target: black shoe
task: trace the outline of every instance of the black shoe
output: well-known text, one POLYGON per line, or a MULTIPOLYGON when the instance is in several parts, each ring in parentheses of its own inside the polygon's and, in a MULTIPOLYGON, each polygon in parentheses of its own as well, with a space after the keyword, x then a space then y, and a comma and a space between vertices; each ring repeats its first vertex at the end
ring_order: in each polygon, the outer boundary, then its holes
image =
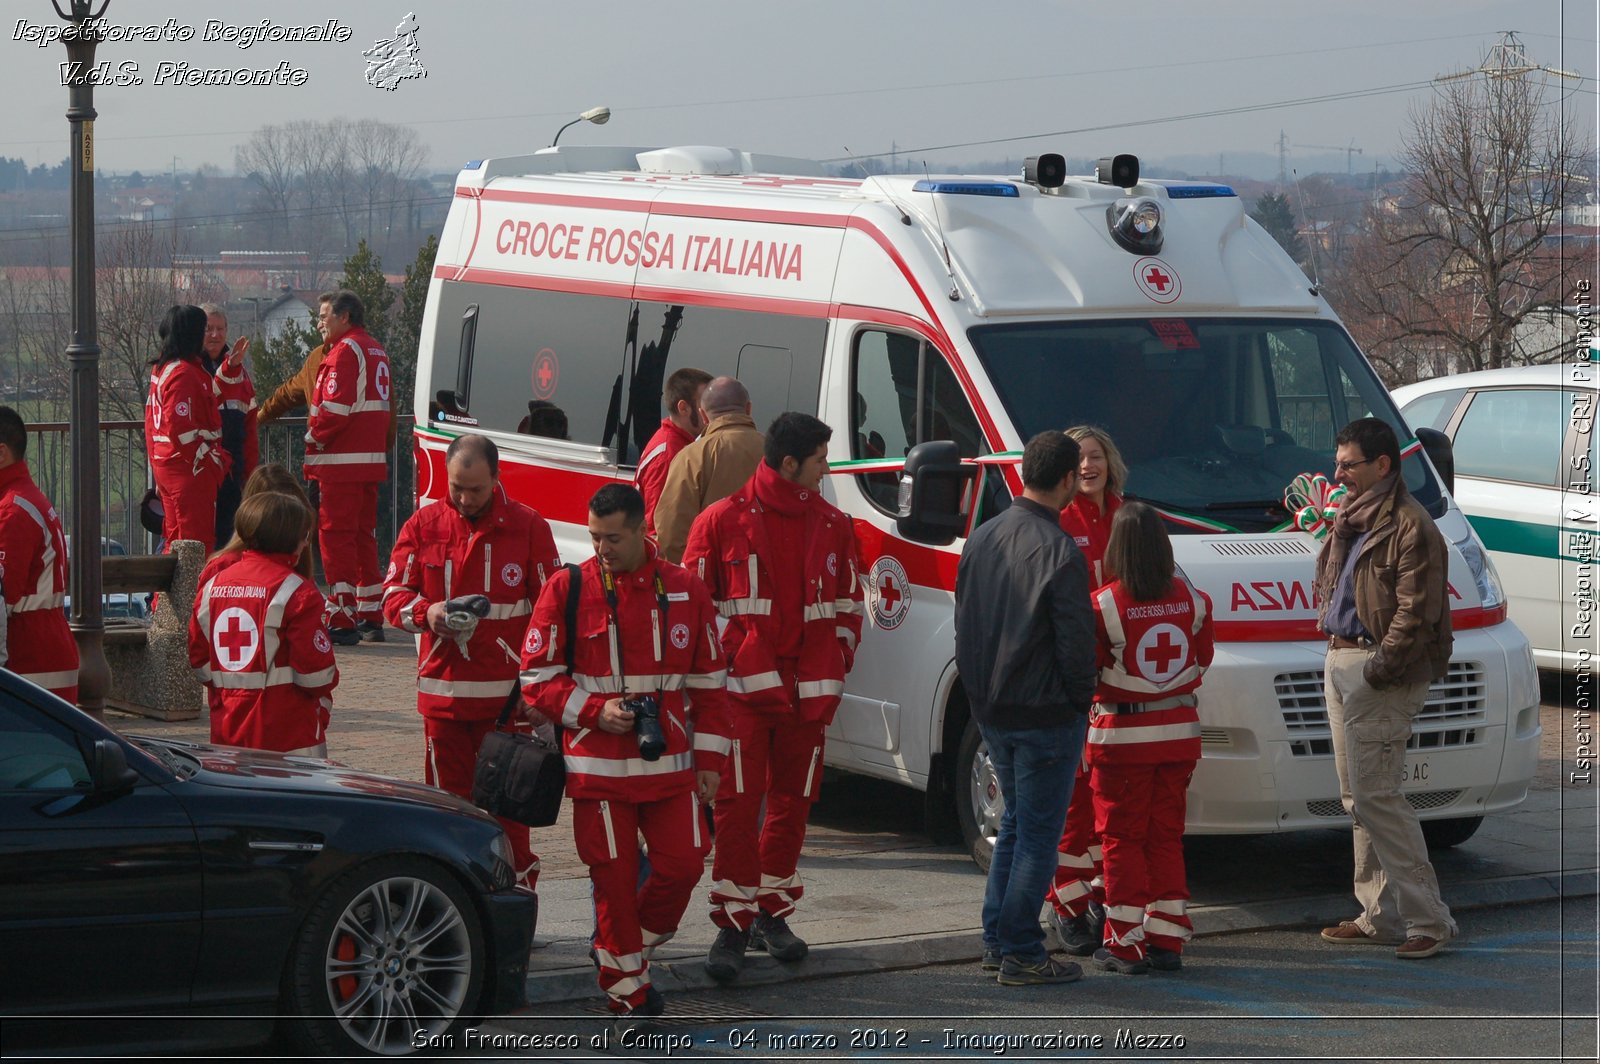
POLYGON ((751 948, 763 950, 775 959, 784 962, 793 962, 801 960, 807 955, 808 945, 790 930, 784 918, 772 916, 764 912, 757 915, 749 934, 749 944, 751 948))
POLYGON ((1094 931, 1090 918, 1086 914, 1064 918, 1053 906, 1049 909, 1047 918, 1051 926, 1055 930, 1060 942, 1062 951, 1073 956, 1084 957, 1092 955, 1102 942, 1101 936, 1094 931))
POLYGON ((998 973, 1002 966, 1002 956, 998 948, 985 948, 980 962, 981 970, 986 973, 998 973))
POLYGON ((1003 959, 997 978, 998 984, 1006 986, 1024 986, 1066 983, 1076 981, 1082 977, 1082 968, 1077 964, 1047 956, 1038 962, 1026 963, 1008 956, 1003 959))
POLYGON ((386 641, 383 625, 368 621, 358 622, 356 629, 360 641, 368 643, 382 643, 386 641))
POLYGON ((612 1028, 614 1036, 620 1039, 626 1035, 636 1036, 649 1031, 653 1028, 653 1020, 663 1014, 665 1005, 662 995, 651 985, 646 991, 646 998, 641 1004, 633 1008, 614 1015, 612 1028))
POLYGON ((1142 959, 1134 961, 1125 959, 1114 954, 1105 948, 1101 948, 1096 950, 1093 956, 1097 966, 1102 970, 1132 975, 1137 974, 1143 974, 1149 971, 1151 965, 1148 960, 1142 959))
POLYGON ((742 968, 750 939, 750 932, 731 928, 722 928, 708 953, 705 965, 708 976, 720 983, 727 983, 735 979, 742 968))
POLYGON ((329 637, 334 645, 347 647, 357 645, 361 638, 356 628, 334 628, 329 630, 329 637))
POLYGON ((1147 959, 1151 967, 1157 971, 1180 971, 1183 966, 1181 953, 1163 948, 1151 946, 1147 950, 1147 959))

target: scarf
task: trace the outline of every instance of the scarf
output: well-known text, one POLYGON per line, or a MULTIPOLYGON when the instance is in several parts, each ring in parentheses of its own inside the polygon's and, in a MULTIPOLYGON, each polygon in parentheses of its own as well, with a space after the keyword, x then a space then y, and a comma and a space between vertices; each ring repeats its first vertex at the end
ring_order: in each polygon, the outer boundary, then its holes
POLYGON ((1400 483, 1399 474, 1397 470, 1378 482, 1369 490, 1343 504, 1335 517, 1333 535, 1327 542, 1334 573, 1341 571, 1351 545, 1360 537, 1371 531, 1377 513, 1396 492, 1400 483))

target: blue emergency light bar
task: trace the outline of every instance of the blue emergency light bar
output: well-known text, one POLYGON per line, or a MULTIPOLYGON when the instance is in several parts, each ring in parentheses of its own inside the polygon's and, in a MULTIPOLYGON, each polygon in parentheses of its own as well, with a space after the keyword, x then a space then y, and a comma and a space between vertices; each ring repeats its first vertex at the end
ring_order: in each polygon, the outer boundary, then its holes
POLYGON ((1170 199, 1214 198, 1237 197, 1235 190, 1228 186, 1207 184, 1199 185, 1172 185, 1166 186, 1168 194, 1170 199))
POLYGON ((936 181, 927 179, 917 181, 913 187, 913 191, 962 195, 1020 198, 1019 189, 1011 183, 986 182, 936 181))

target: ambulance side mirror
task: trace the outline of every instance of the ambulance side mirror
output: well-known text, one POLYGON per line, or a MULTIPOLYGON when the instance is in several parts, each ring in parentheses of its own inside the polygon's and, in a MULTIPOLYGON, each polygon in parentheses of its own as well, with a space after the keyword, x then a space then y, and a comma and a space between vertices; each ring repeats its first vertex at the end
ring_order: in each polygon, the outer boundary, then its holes
POLYGON ((911 448, 900 478, 897 530, 904 539, 936 546, 948 545, 965 531, 972 502, 978 471, 977 467, 963 464, 954 441, 930 441, 911 448))
POLYGON ((1454 466, 1452 441, 1445 433, 1437 429, 1425 427, 1415 430, 1416 438, 1422 445, 1424 451, 1443 481, 1446 489, 1453 497, 1454 493, 1454 466))

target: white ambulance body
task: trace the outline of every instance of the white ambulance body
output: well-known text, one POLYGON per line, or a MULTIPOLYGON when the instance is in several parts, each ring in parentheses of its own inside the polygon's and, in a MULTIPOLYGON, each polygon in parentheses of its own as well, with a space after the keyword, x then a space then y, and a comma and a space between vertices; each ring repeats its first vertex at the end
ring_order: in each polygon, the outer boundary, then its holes
MULTIPOLYGON (((1331 473, 1334 433, 1351 418, 1374 414, 1409 435, 1388 395, 1329 307, 1225 186, 1119 178, 1131 188, 1087 178, 827 178, 815 164, 715 148, 568 148, 471 164, 459 175, 426 307, 416 389, 419 503, 443 496, 443 450, 457 433, 480 430, 498 443, 506 489, 550 518, 564 559, 587 557, 586 500, 603 483, 630 480, 642 445, 659 424, 663 378, 684 365, 737 376, 750 388, 758 427, 787 409, 813 413, 834 427, 827 497, 853 518, 869 580, 867 628, 826 750, 829 764, 927 791, 930 827, 957 822, 981 854, 1002 806, 954 667, 953 588, 962 539, 937 547, 900 534, 896 470, 850 468, 849 461, 902 458, 921 441, 952 439, 965 459, 1016 451, 1037 431, 1089 422, 1109 429, 1131 467, 1126 493, 1157 504, 1169 518, 1178 565, 1214 601, 1218 650, 1201 692, 1204 752, 1189 795, 1189 831, 1238 834, 1339 825, 1343 818, 1321 685, 1325 643, 1317 634, 1310 586, 1319 539, 1286 525, 1283 490, 1298 473, 1331 473)), ((1466 838, 1485 814, 1520 803, 1534 774, 1540 735, 1537 681, 1527 641, 1505 618, 1505 597, 1476 537, 1414 441, 1403 463, 1407 483, 1452 543, 1449 575, 1456 643, 1448 676, 1434 685, 1407 754, 1406 794, 1440 845, 1466 838)), ((984 463, 974 522, 994 515, 1021 487, 1015 463, 984 463)))

